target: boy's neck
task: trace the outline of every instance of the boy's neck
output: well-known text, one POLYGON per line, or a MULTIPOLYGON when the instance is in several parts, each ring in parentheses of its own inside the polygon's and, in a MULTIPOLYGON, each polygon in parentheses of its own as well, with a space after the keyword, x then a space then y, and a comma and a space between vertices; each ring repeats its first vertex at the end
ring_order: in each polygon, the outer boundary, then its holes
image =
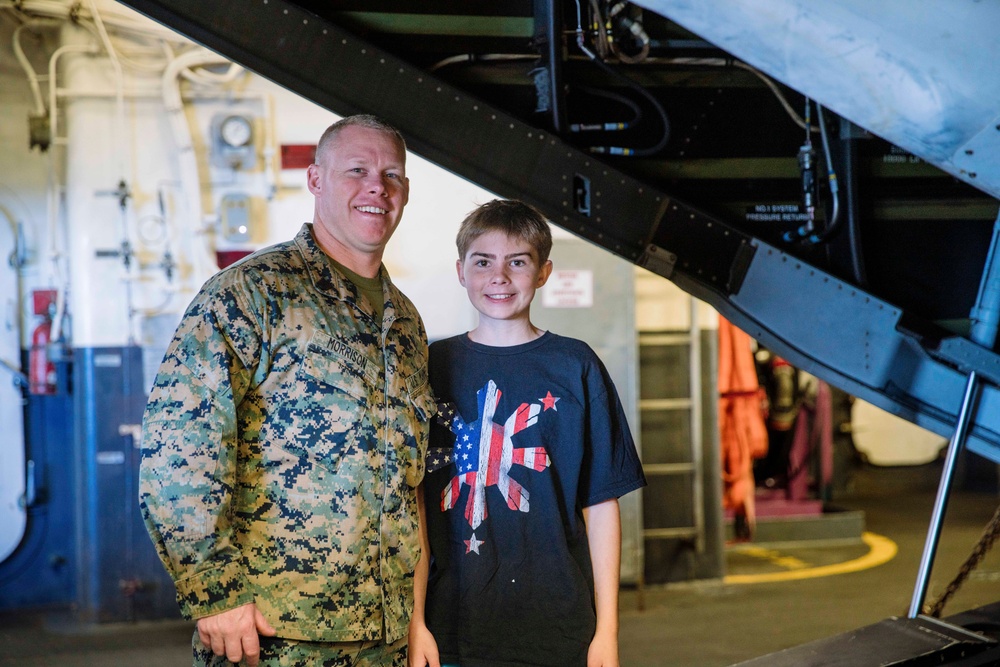
POLYGON ((509 347, 524 344, 535 340, 546 332, 536 327, 529 320, 511 321, 485 321, 481 318, 479 325, 474 329, 468 332, 468 336, 471 341, 480 344, 497 347, 509 347))

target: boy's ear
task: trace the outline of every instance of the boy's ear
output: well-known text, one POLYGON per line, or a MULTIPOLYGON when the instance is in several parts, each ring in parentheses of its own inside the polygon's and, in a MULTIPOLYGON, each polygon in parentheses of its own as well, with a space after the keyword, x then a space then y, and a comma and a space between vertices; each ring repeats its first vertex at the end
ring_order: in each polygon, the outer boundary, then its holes
POLYGON ((545 285, 553 270, 553 265, 551 260, 546 260, 546 262, 541 266, 537 283, 536 288, 540 288, 545 285))
POLYGON ((464 288, 466 285, 464 275, 464 268, 463 261, 460 259, 456 261, 456 269, 458 277, 460 283, 464 288))

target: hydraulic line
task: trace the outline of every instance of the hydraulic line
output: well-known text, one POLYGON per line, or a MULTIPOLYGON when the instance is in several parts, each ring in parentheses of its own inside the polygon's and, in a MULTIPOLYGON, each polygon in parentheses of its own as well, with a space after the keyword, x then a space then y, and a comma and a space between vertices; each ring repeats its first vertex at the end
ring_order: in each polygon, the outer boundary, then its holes
POLYGON ((804 112, 805 130, 805 140, 798 153, 798 162, 801 180, 801 202, 806 214, 806 222, 795 230, 787 232, 782 237, 784 241, 790 242, 798 241, 807 236, 813 231, 815 219, 815 193, 816 187, 814 162, 815 152, 812 145, 811 134, 811 102, 809 98, 805 98, 804 112))
POLYGON ((838 229, 840 218, 839 186, 836 173, 833 167, 828 137, 828 131, 823 114, 823 107, 817 103, 817 116, 827 169, 827 177, 831 198, 831 215, 824 231, 820 234, 811 234, 806 240, 811 244, 821 243, 831 238, 838 229))
POLYGON ((600 89, 581 85, 576 88, 590 95, 615 101, 629 108, 633 113, 631 120, 611 123, 593 123, 589 124, 581 123, 571 124, 568 129, 572 132, 601 131, 618 131, 627 129, 638 123, 642 117, 641 108, 629 97, 600 89))
POLYGON ((641 86, 603 61, 587 47, 585 43, 580 4, 580 0, 576 0, 577 16, 577 26, 576 30, 577 44, 581 51, 596 65, 611 76, 620 80, 648 100, 660 117, 663 125, 663 129, 660 140, 652 147, 640 149, 614 146, 590 146, 591 153, 635 157, 645 157, 658 154, 666 145, 670 136, 670 124, 667 116, 659 101, 641 86))
POLYGON ((638 54, 633 56, 622 51, 617 44, 617 40, 609 39, 610 46, 615 55, 622 61, 631 64, 640 63, 648 57, 650 52, 651 41, 641 22, 623 13, 629 3, 624 0, 621 0, 608 8, 608 20, 613 24, 616 18, 620 27, 629 33, 640 44, 640 50, 638 54))
POLYGON ((589 149, 592 153, 634 157, 646 157, 658 154, 666 145, 670 136, 670 123, 665 111, 657 100, 643 88, 602 61, 595 59, 593 60, 601 69, 624 82, 631 88, 647 99, 657 112, 661 120, 663 127, 660 139, 654 146, 647 148, 634 148, 611 146, 593 146, 589 149))
POLYGON ((815 219, 816 198, 815 155, 811 139, 812 132, 810 118, 811 101, 806 97, 804 118, 806 138, 799 152, 798 158, 802 181, 802 199, 807 218, 806 222, 794 231, 786 232, 781 238, 786 242, 802 241, 810 245, 826 242, 838 231, 840 218, 840 208, 839 187, 836 172, 833 167, 828 135, 822 106, 817 103, 817 123, 822 142, 822 146, 825 159, 827 181, 831 197, 831 211, 828 222, 822 232, 816 232, 815 219))

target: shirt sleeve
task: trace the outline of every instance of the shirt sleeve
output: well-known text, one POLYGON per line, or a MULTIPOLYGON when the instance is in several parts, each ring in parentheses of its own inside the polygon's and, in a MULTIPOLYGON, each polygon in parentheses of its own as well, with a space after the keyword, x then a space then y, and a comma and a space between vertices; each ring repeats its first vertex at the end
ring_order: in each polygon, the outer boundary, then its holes
POLYGON ((260 340, 254 320, 247 315, 247 299, 239 285, 215 289, 207 285, 189 307, 162 362, 144 414, 139 494, 141 513, 161 560, 174 580, 181 612, 188 618, 202 618, 253 601, 242 567, 229 512, 236 478, 238 420, 237 410, 252 377, 249 361, 259 354, 260 340))
POLYGON ((604 366, 595 355, 595 366, 590 369, 588 380, 587 426, 584 438, 584 454, 579 491, 581 507, 589 507, 611 499, 618 498, 647 484, 621 401, 611 378, 604 366))

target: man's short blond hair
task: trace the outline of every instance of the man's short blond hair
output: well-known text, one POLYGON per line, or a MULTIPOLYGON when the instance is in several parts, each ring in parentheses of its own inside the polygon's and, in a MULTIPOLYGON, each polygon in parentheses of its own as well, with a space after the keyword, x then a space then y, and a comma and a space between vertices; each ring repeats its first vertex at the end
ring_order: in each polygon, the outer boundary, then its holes
POLYGON ((330 125, 323 133, 318 141, 314 160, 315 164, 321 164, 331 145, 343 129, 353 126, 368 128, 381 132, 391 137, 398 145, 405 157, 406 150, 405 140, 399 130, 377 116, 366 114, 360 114, 346 117, 330 125))

